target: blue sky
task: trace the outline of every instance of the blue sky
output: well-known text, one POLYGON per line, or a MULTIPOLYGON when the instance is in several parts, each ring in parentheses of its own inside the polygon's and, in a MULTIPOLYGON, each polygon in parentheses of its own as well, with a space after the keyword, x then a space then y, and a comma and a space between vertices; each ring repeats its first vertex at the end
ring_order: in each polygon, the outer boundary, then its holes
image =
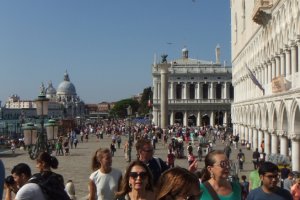
POLYGON ((104 101, 117 101, 142 92, 144 88, 152 86, 151 66, 155 53, 159 58, 162 53, 168 53, 168 60, 179 58, 181 54, 181 50, 185 45, 189 50, 189 57, 205 60, 215 61, 215 48, 218 43, 221 47, 221 62, 225 60, 230 64, 230 4, 228 0, 99 0, 2 0, 0 4, 0 99, 3 103, 13 94, 19 95, 21 99, 34 99, 38 95, 41 82, 47 83, 51 81, 56 89, 63 78, 63 74, 67 70, 80 98, 87 103, 98 103, 104 101))

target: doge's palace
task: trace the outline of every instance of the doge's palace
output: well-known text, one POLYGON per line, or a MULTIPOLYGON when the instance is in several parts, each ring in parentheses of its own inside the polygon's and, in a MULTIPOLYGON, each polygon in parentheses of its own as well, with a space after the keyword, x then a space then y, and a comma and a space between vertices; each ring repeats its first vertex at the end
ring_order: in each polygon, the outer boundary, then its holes
POLYGON ((234 134, 239 134, 240 138, 251 145, 253 150, 258 148, 260 152, 264 150, 267 156, 279 154, 292 160, 292 170, 300 171, 300 110, 299 112, 300 88, 299 70, 300 64, 300 0, 231 0, 231 33, 232 39, 231 43, 232 49, 232 81, 235 93, 232 108, 232 118, 234 134), (264 142, 264 149, 261 148, 261 142, 264 142))

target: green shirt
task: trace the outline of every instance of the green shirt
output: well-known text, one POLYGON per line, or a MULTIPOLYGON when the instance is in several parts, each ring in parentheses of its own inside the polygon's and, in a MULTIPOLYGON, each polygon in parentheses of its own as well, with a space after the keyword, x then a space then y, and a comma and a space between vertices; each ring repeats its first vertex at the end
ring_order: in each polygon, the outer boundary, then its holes
MULTIPOLYGON (((232 182, 231 184, 232 188, 232 192, 230 194, 226 195, 218 195, 219 199, 222 200, 241 200, 241 188, 239 182, 232 182)), ((202 195, 200 199, 201 200, 213 200, 213 199, 209 193, 207 189, 204 185, 205 184, 201 184, 200 187, 201 191, 203 191, 202 195)))
POLYGON ((253 170, 255 171, 251 171, 249 175, 249 182, 251 182, 251 186, 250 190, 253 190, 261 186, 261 181, 259 175, 258 170, 253 170))

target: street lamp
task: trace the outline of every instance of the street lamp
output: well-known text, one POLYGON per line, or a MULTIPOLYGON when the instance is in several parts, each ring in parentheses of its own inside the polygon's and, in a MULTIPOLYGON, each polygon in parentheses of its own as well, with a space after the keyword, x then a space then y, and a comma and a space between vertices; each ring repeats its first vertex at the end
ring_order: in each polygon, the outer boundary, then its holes
MULTIPOLYGON (((33 131, 35 129, 28 128, 28 125, 26 128, 22 128, 24 129, 24 140, 29 141, 31 141, 27 143, 29 147, 28 149, 29 155, 32 160, 36 159, 40 152, 46 152, 51 153, 51 150, 48 145, 48 140, 44 130, 44 120, 45 118, 48 114, 48 104, 49 100, 45 95, 45 89, 43 84, 41 88, 41 93, 35 101, 36 105, 37 115, 40 119, 40 125, 41 129, 39 133, 36 134, 36 138, 34 137, 35 135, 33 131), (32 131, 30 133, 30 135, 28 131, 32 131)), ((53 123, 52 121, 52 124, 46 127, 49 127, 49 139, 55 139, 55 131, 54 129, 57 129, 53 123), (50 127, 54 127, 52 133, 52 135, 50 138, 50 127)), ((57 131, 56 133, 56 138, 57 136, 57 131)))
POLYGON ((131 131, 131 119, 132 111, 132 107, 130 105, 125 109, 127 109, 128 123, 129 138, 128 141, 128 162, 131 162, 131 150, 132 146, 131 131))

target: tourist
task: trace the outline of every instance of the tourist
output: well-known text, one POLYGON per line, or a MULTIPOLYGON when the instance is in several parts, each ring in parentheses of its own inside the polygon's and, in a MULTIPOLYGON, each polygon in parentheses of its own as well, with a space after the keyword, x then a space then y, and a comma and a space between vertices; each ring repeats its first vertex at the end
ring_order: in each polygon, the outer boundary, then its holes
POLYGON ((155 186, 161 174, 168 169, 168 167, 164 161, 162 159, 153 157, 154 151, 153 147, 150 140, 146 139, 139 139, 136 144, 136 148, 138 155, 138 159, 146 164, 150 169, 152 173, 153 177, 153 182, 155 186))
POLYGON ((230 164, 228 159, 224 152, 220 150, 215 150, 208 153, 205 158, 205 165, 203 173, 202 183, 201 183, 200 187, 203 192, 201 199, 203 200, 210 199, 214 199, 215 195, 219 197, 219 199, 241 200, 241 189, 239 181, 233 181, 232 183, 228 180, 230 164))
POLYGON ((230 159, 231 150, 231 146, 230 148, 229 144, 226 144, 225 149, 224 147, 224 152, 228 159, 230 159))
POLYGON ((90 175, 89 180, 89 200, 101 200, 114 199, 115 197, 115 192, 117 192, 119 188, 118 187, 122 177, 122 173, 119 170, 112 168, 112 156, 110 150, 107 148, 103 148, 105 149, 99 148, 95 153, 92 159, 92 169, 94 172, 90 175))
MULTIPOLYGON (((15 198, 13 199, 18 200, 25 200, 23 199, 30 200, 46 200, 42 191, 38 184, 34 183, 30 183, 28 182, 31 177, 31 170, 29 166, 24 163, 20 163, 13 167, 11 173, 19 189, 16 194, 15 198)), ((5 200, 12 200, 12 192, 11 188, 7 187, 6 188, 5 194, 6 192, 5 200)))
POLYGON ((244 175, 243 174, 241 178, 242 180, 241 184, 242 192, 242 200, 246 200, 246 198, 249 192, 249 183, 246 179, 248 178, 244 175))
POLYGON ((169 151, 167 155, 167 162, 166 162, 169 168, 170 168, 174 167, 175 163, 175 155, 172 151, 172 149, 167 150, 169 151))
POLYGON ((124 176, 122 180, 119 192, 116 193, 118 197, 125 197, 126 200, 128 199, 132 200, 147 199, 154 199, 155 196, 154 193, 153 183, 152 176, 151 172, 147 166, 147 165, 140 161, 136 160, 131 163, 127 168, 124 176))
POLYGON ((257 169, 259 161, 260 155, 259 151, 258 153, 258 148, 255 148, 257 149, 253 152, 252 157, 252 159, 254 167, 254 169, 257 169))
POLYGON ((4 187, 3 189, 4 185, 5 171, 5 169, 2 161, 0 158, 0 198, 2 199, 3 193, 4 187))
POLYGON ((297 178, 294 185, 292 186, 290 191, 294 200, 299 200, 300 198, 300 178, 297 178))
POLYGON ((186 169, 179 167, 174 167, 164 172, 160 178, 157 187, 156 196, 156 200, 163 200, 184 199, 189 199, 193 200, 193 199, 197 200, 201 197, 201 193, 199 185, 199 180, 196 175, 186 169))
POLYGON ((294 177, 293 173, 289 172, 291 173, 289 173, 287 178, 283 180, 283 188, 289 191, 291 191, 291 188, 294 184, 293 176, 294 177))
POLYGON ((256 166, 256 169, 250 172, 249 177, 249 191, 253 190, 261 186, 261 181, 258 170, 259 170, 260 167, 263 162, 261 162, 259 161, 256 166))
POLYGON ((259 168, 259 175, 262 182, 262 186, 250 191, 249 196, 248 194, 247 200, 258 200, 262 199, 285 200, 293 200, 292 196, 290 192, 277 186, 279 179, 279 171, 278 166, 270 162, 264 162, 259 168))
POLYGON ((245 161, 245 155, 242 151, 242 149, 239 149, 239 154, 238 152, 237 157, 239 165, 239 169, 242 170, 243 170, 243 164, 245 161))

